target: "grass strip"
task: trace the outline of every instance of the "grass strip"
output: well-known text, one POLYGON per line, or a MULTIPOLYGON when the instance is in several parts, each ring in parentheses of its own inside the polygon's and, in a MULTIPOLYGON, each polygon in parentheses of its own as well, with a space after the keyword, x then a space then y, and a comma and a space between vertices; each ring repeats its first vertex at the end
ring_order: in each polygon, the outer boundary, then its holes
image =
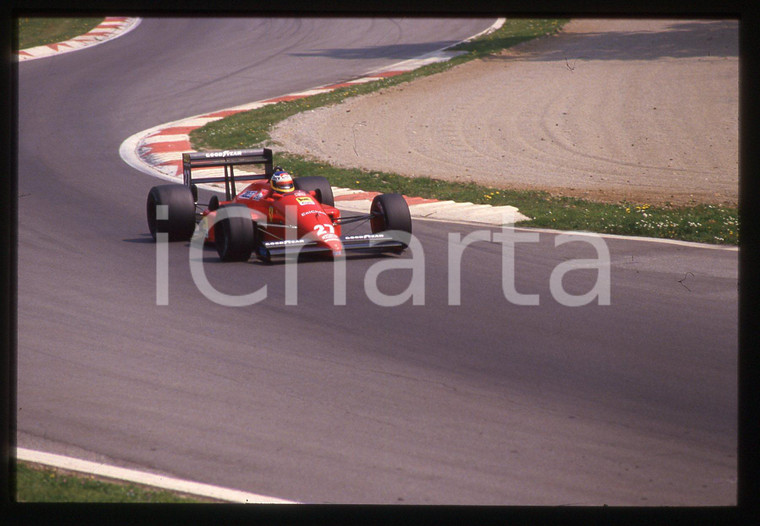
MULTIPOLYGON (((737 245, 739 234, 739 213, 737 207, 710 205, 676 206, 656 206, 646 203, 603 203, 577 198, 553 196, 544 191, 519 191, 474 184, 455 183, 429 178, 409 178, 396 174, 358 169, 343 169, 281 151, 277 156, 276 163, 283 165, 296 176, 321 174, 336 186, 383 192, 396 192, 411 196, 483 204, 515 206, 532 220, 519 223, 526 226, 672 239, 718 244, 737 245)), ((524 41, 558 31, 568 20, 509 19, 498 31, 452 48, 467 52, 446 62, 428 65, 407 73, 374 82, 341 88, 332 92, 270 105, 212 122, 191 132, 190 139, 194 149, 203 150, 246 148, 266 144, 270 139, 269 132, 275 124, 297 113, 339 103, 348 98, 376 91, 444 71, 464 62, 492 54, 524 41)))
POLYGON ((18 44, 17 51, 43 45, 65 41, 88 32, 103 22, 104 18, 70 18, 48 17, 26 17, 18 19, 18 44))
POLYGON ((69 472, 26 462, 17 462, 16 467, 17 502, 34 502, 121 503, 199 503, 213 501, 184 496, 170 491, 128 483, 106 481, 90 475, 69 472))
POLYGON ((609 204, 568 197, 557 197, 542 191, 508 190, 469 183, 456 183, 425 177, 410 178, 386 172, 338 168, 326 163, 309 160, 297 155, 282 153, 275 155, 275 163, 286 167, 294 176, 317 175, 324 176, 335 186, 382 192, 397 192, 405 195, 499 206, 510 204, 532 219, 518 225, 565 230, 589 231, 601 233, 673 239, 715 244, 738 245, 739 219, 737 208, 712 205, 698 205, 686 207, 656 206, 646 203, 627 203, 609 204))

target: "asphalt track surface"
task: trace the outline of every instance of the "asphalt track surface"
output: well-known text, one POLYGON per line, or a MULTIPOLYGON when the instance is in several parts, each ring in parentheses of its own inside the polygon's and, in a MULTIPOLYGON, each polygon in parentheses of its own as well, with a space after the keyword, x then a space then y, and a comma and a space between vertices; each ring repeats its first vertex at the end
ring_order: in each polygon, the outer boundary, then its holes
MULTIPOLYGON (((483 241, 469 247, 463 256, 461 306, 448 306, 447 234, 480 231, 476 226, 417 221, 413 228, 424 250, 397 258, 354 258, 347 262, 347 305, 333 305, 333 263, 319 260, 298 265, 298 305, 286 305, 285 266, 250 263, 220 264, 212 248, 203 255, 209 283, 225 294, 244 294, 268 287, 265 301, 241 308, 224 307, 207 299, 192 280, 186 242, 169 247, 169 305, 156 305, 156 247, 148 235, 144 207, 148 189, 161 182, 130 168, 118 156, 119 143, 136 132, 172 120, 361 75, 372 69, 436 49, 486 28, 493 21, 234 20, 145 20, 132 32, 103 46, 19 65, 19 202, 17 413, 18 445, 298 501, 311 503, 725 505, 736 503, 737 379, 737 251, 610 238, 611 305, 564 306, 552 297, 549 277, 562 261, 597 257, 592 245, 580 241, 555 247, 555 234, 542 232, 537 243, 516 243, 515 282, 518 293, 539 295, 539 306, 515 305, 501 291, 502 245, 483 241), (364 291, 365 274, 379 262, 394 264, 424 256, 425 305, 377 306, 364 291)), ((562 280, 566 292, 583 295, 596 283, 597 270, 572 270, 562 280)), ((386 294, 401 293, 410 282, 410 270, 381 271, 377 286, 386 294)))

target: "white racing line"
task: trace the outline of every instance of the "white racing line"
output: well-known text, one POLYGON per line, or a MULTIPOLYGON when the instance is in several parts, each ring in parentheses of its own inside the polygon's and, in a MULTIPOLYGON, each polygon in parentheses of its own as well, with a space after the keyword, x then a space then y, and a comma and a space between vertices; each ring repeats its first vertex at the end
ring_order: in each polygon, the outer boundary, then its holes
POLYGON ((146 472, 140 471, 54 454, 17 447, 15 457, 19 460, 97 476, 105 478, 145 485, 173 491, 227 502, 257 504, 299 504, 296 502, 222 487, 199 483, 146 472))

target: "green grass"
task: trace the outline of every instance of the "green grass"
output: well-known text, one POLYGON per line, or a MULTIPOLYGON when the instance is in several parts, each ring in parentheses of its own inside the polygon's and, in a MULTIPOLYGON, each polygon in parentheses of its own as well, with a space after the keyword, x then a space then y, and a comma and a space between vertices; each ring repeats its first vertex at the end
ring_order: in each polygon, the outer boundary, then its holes
POLYGON ((566 230, 574 230, 613 234, 674 239, 716 244, 738 245, 739 226, 737 208, 710 205, 698 205, 686 207, 656 206, 646 203, 629 203, 609 204, 568 197, 556 197, 542 191, 522 191, 443 181, 426 177, 410 178, 387 172, 337 168, 326 163, 316 162, 291 154, 275 152, 275 163, 286 167, 294 176, 317 175, 324 176, 335 186, 382 192, 397 192, 405 195, 483 204, 516 206, 523 215, 533 218, 518 225, 566 230))
POLYGON ((48 502, 107 503, 198 503, 211 501, 182 496, 172 492, 128 483, 108 482, 89 475, 69 473, 31 463, 19 462, 17 466, 17 475, 16 482, 18 502, 48 502))
POLYGON ((101 23, 105 18, 60 18, 26 17, 18 19, 18 49, 21 50, 42 45, 64 41, 86 33, 101 23))
POLYGON ((629 203, 609 204, 569 198, 546 198, 547 206, 542 206, 538 203, 527 204, 519 210, 534 219, 520 225, 553 228, 564 230, 581 230, 632 236, 641 236, 682 240, 714 244, 737 245, 739 240, 739 217, 737 208, 705 204, 684 207, 662 206, 655 206, 645 203, 629 203))
MULTIPOLYGON (((282 152, 277 155, 276 163, 285 166, 295 175, 323 175, 335 186, 383 192, 396 192, 411 196, 484 204, 517 206, 520 212, 533 219, 519 224, 525 226, 685 240, 708 243, 738 245, 739 225, 737 207, 711 205, 675 206, 653 206, 647 203, 603 203, 575 198, 553 196, 543 191, 521 191, 470 184, 453 183, 429 178, 409 178, 396 174, 356 169, 344 169, 282 152)), ((270 141, 269 132, 275 124, 297 113, 338 103, 348 98, 376 91, 421 77, 439 73, 466 61, 485 56, 530 39, 558 31, 567 20, 516 19, 507 21, 501 29, 472 42, 460 44, 454 48, 468 52, 447 62, 428 65, 408 73, 375 82, 338 89, 333 92, 266 106, 262 108, 237 114, 208 124, 191 132, 191 143, 196 150, 232 149, 258 146, 270 141)))

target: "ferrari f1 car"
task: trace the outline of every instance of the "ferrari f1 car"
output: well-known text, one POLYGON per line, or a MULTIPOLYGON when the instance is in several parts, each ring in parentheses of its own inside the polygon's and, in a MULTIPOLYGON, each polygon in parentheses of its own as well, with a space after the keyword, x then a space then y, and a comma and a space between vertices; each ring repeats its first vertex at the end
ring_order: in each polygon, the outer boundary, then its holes
POLYGON ((222 261, 246 261, 253 255, 268 263, 273 257, 291 254, 314 253, 342 256, 349 251, 389 252, 400 253, 407 247, 411 233, 411 218, 407 203, 400 194, 379 194, 373 200, 368 214, 344 216, 335 206, 332 189, 325 177, 309 176, 292 179, 284 174, 292 183, 289 188, 276 190, 273 179, 282 179, 279 169, 273 166, 272 150, 266 148, 186 153, 182 155, 184 183, 155 186, 150 190, 147 200, 147 217, 149 229, 154 239, 161 235, 170 241, 186 241, 191 239, 197 227, 207 243, 214 244, 222 261), (207 204, 198 204, 198 183, 224 183, 225 200, 213 195, 207 204), (371 232, 344 234, 344 225, 369 223, 371 232), (236 186, 239 182, 249 182, 238 194, 236 186), (264 173, 251 173, 251 169, 259 172, 262 164, 264 173))

